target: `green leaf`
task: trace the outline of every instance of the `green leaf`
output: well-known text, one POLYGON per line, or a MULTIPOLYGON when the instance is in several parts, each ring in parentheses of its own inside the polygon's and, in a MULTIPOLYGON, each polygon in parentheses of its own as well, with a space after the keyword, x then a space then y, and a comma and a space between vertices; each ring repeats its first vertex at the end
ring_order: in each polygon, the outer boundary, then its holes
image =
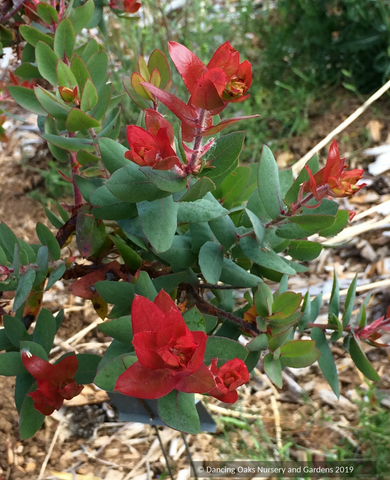
MULTIPOLYGON (((49 149, 53 155, 56 159, 62 162, 69 162, 69 156, 67 151, 60 148, 50 143, 48 145, 49 149)), ((45 122, 44 130, 46 134, 51 134, 56 136, 60 136, 59 130, 58 130, 56 122, 52 116, 48 115, 45 122)), ((47 208, 46 213, 49 219, 53 224, 56 228, 60 228, 62 226, 58 226, 52 221, 54 213, 51 216, 47 212, 47 208)))
POLYGON ((148 65, 148 71, 151 72, 155 69, 160 73, 161 79, 161 88, 164 88, 166 84, 171 78, 171 73, 170 69, 169 64, 165 55, 159 50, 155 49, 152 53, 149 58, 148 65))
POLYGON ((313 260, 318 257, 322 250, 322 245, 316 242, 305 241, 300 239, 299 241, 294 241, 290 242, 289 246, 289 250, 288 252, 291 257, 297 260, 304 261, 309 261, 313 260))
POLYGON ((114 338, 124 343, 131 344, 133 337, 131 318, 130 316, 125 316, 114 320, 104 322, 104 323, 99 325, 99 330, 103 332, 106 335, 114 338))
POLYGON ((306 238, 309 234, 309 232, 308 232, 297 225, 296 225, 292 223, 283 223, 278 225, 276 231, 276 235, 281 238, 295 240, 301 238, 306 238))
POLYGON ((55 335, 57 330, 56 325, 56 320, 53 315, 50 311, 44 308, 41 311, 37 319, 33 334, 33 341, 42 346, 49 355, 51 349, 53 345, 55 335))
POLYGON ((301 310, 303 312, 303 316, 301 318, 299 322, 299 331, 302 332, 308 325, 310 321, 311 313, 311 306, 310 295, 309 291, 307 291, 304 297, 304 299, 301 310))
POLYGON ((318 363, 323 374, 325 378, 328 382, 336 396, 339 398, 340 394, 338 375, 337 368, 335 364, 334 358, 330 348, 324 332, 318 328, 313 328, 310 335, 313 340, 315 340, 317 349, 320 351, 321 355, 318 360, 318 363))
POLYGON ((349 352, 353 361, 358 369, 369 379, 375 382, 380 381, 380 377, 371 364, 368 360, 365 354, 358 343, 354 337, 350 337, 349 352))
MULTIPOLYGON (((91 80, 87 78, 82 92, 80 109, 85 112, 92 109, 96 104, 98 100, 98 97, 96 89, 91 80)), ((91 1, 93 0, 88 0, 91 1)))
POLYGON ((65 58, 70 59, 73 53, 74 46, 75 42, 75 33, 71 21, 68 19, 63 19, 57 27, 54 39, 54 50, 57 55, 61 60, 65 58))
MULTIPOLYGON (((116 358, 111 359, 102 366, 100 363, 98 372, 93 382, 95 384, 99 387, 107 391, 114 391, 116 382, 118 378, 129 366, 137 361, 137 358, 132 351, 131 353, 125 353, 115 357, 116 358)), ((133 347, 127 346, 127 349, 131 349, 133 347)))
POLYGON ((274 384, 280 388, 283 388, 282 371, 280 359, 275 359, 271 353, 268 353, 264 358, 263 362, 264 364, 264 368, 265 372, 270 379, 274 384))
POLYGON ((199 252, 199 264, 202 273, 207 282, 213 284, 217 283, 220 277, 222 271, 224 259, 223 251, 223 247, 213 242, 207 241, 202 247, 199 252))
POLYGON ((277 313, 281 313, 287 317, 293 314, 299 307, 302 299, 302 295, 292 292, 286 292, 279 295, 274 301, 272 308, 272 312, 273 314, 277 313))
POLYGON ((8 261, 12 263, 13 261, 15 246, 15 244, 18 244, 18 240, 15 234, 11 230, 5 223, 1 222, 0 225, 0 243, 4 250, 8 261))
POLYGON ((88 59, 87 58, 86 64, 87 68, 90 73, 93 83, 98 90, 103 83, 106 77, 107 70, 108 64, 108 58, 107 54, 104 50, 100 50, 95 53, 88 59))
POLYGON ((342 323, 343 327, 345 327, 349 325, 353 309, 354 301, 355 301, 356 293, 357 279, 358 275, 356 274, 348 290, 344 307, 344 313, 342 319, 342 323))
POLYGON ((85 200, 89 203, 90 197, 94 191, 103 186, 103 179, 99 178, 88 178, 78 175, 75 176, 76 183, 81 193, 85 200))
POLYGON ((116 357, 122 355, 126 355, 130 354, 134 355, 134 348, 130 343, 130 345, 114 339, 109 346, 106 351, 98 367, 99 371, 110 361, 116 357))
POLYGON ((37 99, 35 95, 34 90, 24 87, 20 86, 11 86, 7 88, 7 89, 11 96, 15 101, 19 105, 29 111, 37 115, 46 116, 47 112, 43 108, 37 99))
POLYGON ((53 38, 45 34, 36 28, 26 25, 22 25, 18 28, 23 38, 30 44, 35 47, 40 40, 50 46, 53 46, 53 38))
POLYGON ((77 81, 77 83, 80 89, 80 91, 83 91, 87 80, 91 80, 91 78, 87 68, 85 64, 78 55, 74 55, 71 65, 71 70, 73 74, 77 81))
POLYGON ((332 237, 336 235, 342 231, 346 226, 348 224, 349 218, 349 212, 346 210, 338 210, 336 216, 336 220, 333 224, 332 226, 323 229, 319 231, 319 235, 325 237, 332 237))
POLYGON ((75 8, 69 18, 73 26, 73 30, 76 35, 80 33, 82 29, 86 27, 90 21, 93 15, 94 11, 95 5, 93 0, 88 0, 85 4, 79 7, 75 8))
POLYGON ((71 138, 61 137, 56 135, 50 134, 42 134, 41 136, 46 140, 54 145, 69 151, 76 151, 83 150, 92 151, 94 150, 92 141, 88 139, 84 138, 71 138))
POLYGON ((208 365, 214 358, 218 358, 218 365, 237 358, 238 358, 244 361, 248 354, 248 350, 240 343, 236 341, 223 337, 213 336, 209 336, 207 340, 206 349, 204 359, 204 363, 208 365))
POLYGON ((271 150, 265 145, 264 145, 260 160, 258 171, 258 192, 262 202, 267 212, 271 218, 275 219, 279 217, 283 208, 282 197, 279 181, 279 176, 278 167, 271 150))
POLYGON ((162 289, 169 294, 181 283, 187 279, 188 273, 186 271, 168 275, 162 275, 151 280, 157 292, 160 292, 162 289))
POLYGON ((246 237, 240 238, 240 245, 242 249, 249 259, 261 266, 279 272, 283 274, 292 275, 296 274, 295 270, 291 267, 279 256, 272 250, 264 250, 260 248, 257 242, 254 238, 246 237))
POLYGON ((34 408, 34 404, 33 400, 30 396, 26 396, 21 408, 20 421, 20 433, 22 440, 32 437, 40 428, 45 420, 45 416, 34 408))
POLYGON ((194 307, 184 313, 183 316, 184 319, 186 324, 190 331, 201 331, 206 332, 206 325, 205 320, 201 313, 199 311, 195 305, 194 307))
POLYGON ((27 332, 24 325, 20 319, 16 317, 14 317, 7 315, 3 315, 3 322, 5 330, 6 335, 8 339, 15 347, 19 348, 21 340, 30 340, 30 336, 27 332))
POLYGON ((258 283, 262 282, 261 278, 258 277, 250 273, 235 263, 231 260, 225 257, 223 267, 220 278, 220 281, 226 284, 234 286, 249 287, 256 287, 258 283))
POLYGON ((93 39, 89 41, 84 45, 83 45, 77 49, 76 48, 75 54, 79 55, 84 62, 88 62, 87 61, 93 54, 99 50, 99 45, 95 39, 93 39))
MULTIPOLYGON (((291 203, 295 202, 297 199, 301 185, 304 181, 305 182, 309 180, 309 175, 306 169, 303 168, 293 184, 286 194, 284 201, 289 208, 291 203)), ((308 161, 307 165, 314 175, 318 171, 319 167, 318 155, 316 155, 308 161)))
MULTIPOLYGON (((147 178, 138 168, 135 164, 126 161, 126 165, 115 172, 106 183, 107 186, 114 195, 121 200, 130 203, 138 203, 146 200, 153 201, 164 197, 169 196, 169 192, 162 191, 147 178)), ((103 161, 106 166, 106 161, 103 157, 103 152, 102 154, 103 161)), ((120 158, 115 161, 118 162, 120 158)), ((100 145, 101 140, 99 140, 100 145)))
POLYGON ((8 352, 0 354, 0 375, 7 376, 13 376, 25 374, 27 371, 23 364, 20 352, 8 352))
POLYGON ((337 274, 335 269, 334 271, 334 275, 332 287, 331 297, 329 303, 328 317, 331 322, 333 315, 338 318, 340 310, 339 309, 339 291, 340 291, 338 279, 337 274))
POLYGON ((220 199, 225 208, 231 209, 233 207, 237 205, 241 206, 242 202, 241 199, 245 191, 248 192, 248 199, 252 191, 257 187, 254 180, 250 186, 251 181, 250 180, 252 171, 250 167, 246 166, 240 166, 228 175, 223 182, 214 193, 214 196, 218 199, 220 199))
POLYGON ((81 165, 85 165, 91 163, 99 164, 100 159, 101 158, 97 156, 85 151, 79 151, 77 154, 77 159, 80 164, 81 165))
POLYGON ((38 68, 30 63, 23 63, 15 70, 14 74, 23 78, 21 79, 27 79, 29 80, 38 78, 42 78, 41 74, 39 72, 38 68))
POLYGON ((213 191, 216 187, 214 183, 210 178, 206 177, 202 177, 197 181, 192 186, 180 199, 181 202, 192 202, 199 199, 203 198, 207 193, 213 191))
POLYGON ((158 399, 158 412, 161 419, 166 425, 172 428, 186 433, 197 434, 200 430, 200 422, 195 403, 195 395, 181 392, 174 390, 167 395, 158 399))
POLYGON ((36 232, 39 239, 42 245, 47 246, 50 254, 53 260, 56 261, 60 259, 61 255, 61 249, 59 245, 57 240, 49 228, 39 222, 36 226, 36 232))
POLYGON ((193 202, 185 202, 179 203, 178 215, 177 220, 180 223, 191 223, 208 222, 220 217, 227 215, 230 213, 217 202, 215 203, 207 199, 203 198, 204 199, 199 199, 193 202))
POLYGON ((6 266, 7 262, 7 257, 2 247, 0 245, 0 265, 6 266))
POLYGON ((257 313, 261 318, 267 317, 272 314, 273 305, 273 301, 274 301, 272 292, 269 286, 263 282, 258 285, 258 288, 254 296, 254 301, 257 313))
POLYGON ((203 170, 203 174, 212 180, 216 186, 219 186, 228 175, 232 171, 236 168, 238 161, 238 157, 243 147, 245 136, 245 132, 235 132, 218 138, 213 146, 203 158, 206 162, 211 162, 212 169, 207 170, 203 170))
POLYGON ((6 332, 5 328, 1 328, 0 331, 0 351, 8 350, 13 348, 13 344, 10 341, 6 333, 6 332))
POLYGON ((78 362, 78 368, 76 374, 74 378, 77 383, 81 385, 88 384, 92 383, 96 375, 97 369, 100 362, 102 358, 98 355, 92 354, 78 354, 76 355, 78 362))
POLYGON ((66 126, 67 130, 71 132, 75 132, 85 130, 92 128, 96 128, 100 126, 99 122, 88 115, 84 112, 76 108, 72 108, 66 119, 66 126))
POLYGON ((213 233, 221 245, 226 249, 230 249, 237 239, 235 232, 235 226, 233 222, 230 217, 227 215, 216 219, 209 222, 209 225, 213 233))
POLYGON ((95 287, 100 296, 107 302, 113 304, 119 304, 128 307, 130 314, 130 309, 132 302, 134 298, 134 285, 127 282, 122 282, 100 281, 95 284, 95 287))
POLYGON ((136 283, 135 284, 135 294, 143 296, 152 301, 156 298, 157 292, 152 282, 148 273, 144 271, 140 272, 140 273, 136 283))
POLYGON ((166 252, 172 245, 173 239, 176 232, 177 224, 178 204, 174 202, 172 196, 171 196, 155 200, 151 202, 147 201, 141 202, 137 204, 138 213, 142 229, 146 237, 150 243, 157 252, 166 252))
POLYGON ((37 12, 39 16, 45 23, 49 25, 52 23, 58 23, 59 20, 58 17, 57 11, 51 5, 43 3, 38 3, 37 8, 37 12))
POLYGON ((280 356, 291 357, 299 357, 306 354, 311 352, 315 347, 315 340, 295 340, 281 346, 280 351, 280 356))
POLYGON ((40 73, 51 85, 56 86, 57 84, 57 64, 59 59, 52 49, 46 43, 42 42, 38 42, 35 51, 37 66, 40 73))
POLYGON ((137 270, 141 267, 142 263, 142 258, 129 246, 126 243, 122 238, 110 235, 110 238, 114 241, 115 245, 123 260, 126 265, 132 269, 137 270))
POLYGON ((200 248, 207 242, 213 240, 213 235, 208 223, 204 222, 202 223, 194 223, 190 224, 190 229, 189 229, 191 236, 192 245, 192 249, 195 253, 199 253, 200 248))
POLYGON ((281 356, 280 359, 282 365, 287 366, 291 368, 301 368, 306 367, 312 364, 317 361, 320 356, 320 352, 315 348, 308 353, 303 354, 299 356, 281 356))
POLYGON ((61 279, 64 274, 66 270, 66 267, 64 263, 61 263, 53 269, 53 270, 50 274, 45 290, 46 291, 48 291, 57 281, 61 279))
POLYGON ((36 273, 33 269, 29 269, 25 274, 21 276, 16 292, 12 310, 15 312, 26 300, 31 290, 34 283, 36 273))
POLYGON ((70 107, 65 104, 64 102, 57 100, 55 96, 49 92, 38 86, 34 88, 35 93, 36 97, 42 106, 46 111, 48 113, 58 120, 65 121, 70 111, 70 107))
POLYGON ((265 227, 264 225, 258 217, 251 211, 247 209, 245 210, 252 224, 256 238, 257 241, 261 246, 263 242, 265 235, 265 227))
POLYGON ((138 170, 138 168, 127 159, 125 158, 124 153, 129 150, 117 142, 111 139, 107 138, 99 138, 99 145, 101 153, 102 161, 111 175, 121 168, 125 166, 130 166, 130 171, 137 172, 139 178, 145 180, 138 170))
POLYGON ((191 267, 195 262, 197 258, 197 255, 193 253, 191 248, 192 246, 190 238, 182 236, 174 236, 171 248, 167 251, 159 254, 162 259, 176 269, 185 268, 191 267))
POLYGON ((59 61, 57 64, 57 70, 56 68, 58 84, 61 86, 66 87, 72 89, 77 86, 77 80, 69 66, 64 63, 65 62, 59 61))
POLYGON ((336 218, 331 215, 314 215, 308 214, 310 215, 299 215, 291 217, 290 220, 292 223, 296 224, 306 231, 310 233, 314 233, 324 228, 332 226, 335 222, 336 218))
POLYGON ((178 192, 184 189, 187 183, 187 179, 179 177, 176 173, 172 171, 168 171, 154 170, 150 167, 141 167, 140 171, 149 179, 161 190, 168 192, 178 192))
POLYGON ((272 335, 269 339, 269 347, 271 351, 274 351, 280 347, 285 343, 289 336, 291 332, 293 327, 289 326, 281 326, 283 327, 276 328, 272 330, 272 335), (274 334, 276 330, 278 333, 274 334))
POLYGON ((246 347, 250 352, 266 350, 268 346, 268 338, 266 334, 261 334, 257 336, 246 345, 246 347))
POLYGON ((47 246, 43 246, 39 248, 37 255, 37 264, 36 277, 34 282, 34 286, 40 285, 45 279, 47 275, 48 271, 49 253, 47 246))
POLYGON ((104 223, 94 218, 90 215, 90 207, 82 207, 78 212, 77 216, 76 231, 76 244, 81 254, 84 258, 88 258, 98 251, 103 246, 105 239, 105 227, 104 223))

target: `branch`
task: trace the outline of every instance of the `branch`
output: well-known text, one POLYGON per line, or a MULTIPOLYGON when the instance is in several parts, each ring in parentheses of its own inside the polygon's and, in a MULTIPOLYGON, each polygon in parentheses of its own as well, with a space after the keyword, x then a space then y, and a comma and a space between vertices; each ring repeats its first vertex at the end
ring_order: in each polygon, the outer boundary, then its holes
POLYGON ((242 289, 247 289, 248 287, 241 286, 221 285, 211 284, 205 283, 201 283, 203 284, 197 284, 198 288, 204 289, 223 290, 242 289))
POLYGON ((241 327, 245 330, 249 330, 254 333, 259 334, 259 330, 253 325, 247 322, 241 318, 220 309, 211 304, 207 301, 200 295, 196 291, 193 286, 189 284, 185 284, 186 289, 189 294, 193 296, 193 298, 203 305, 207 308, 209 312, 214 313, 221 317, 225 318, 235 323, 241 327))
POLYGON ((21 0, 20 4, 16 6, 16 7, 3 17, 1 19, 1 23, 3 23, 8 20, 21 9, 28 0, 21 0))

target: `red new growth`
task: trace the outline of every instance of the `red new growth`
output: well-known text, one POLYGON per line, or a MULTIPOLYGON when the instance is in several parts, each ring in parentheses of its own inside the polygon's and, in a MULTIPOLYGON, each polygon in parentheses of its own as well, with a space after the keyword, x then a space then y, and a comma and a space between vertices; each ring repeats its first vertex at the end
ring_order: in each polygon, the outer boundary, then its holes
POLYGON ((179 310, 169 295, 161 289, 154 302, 137 295, 132 303, 131 318, 134 336, 133 344, 138 360, 125 371, 117 380, 115 390, 129 396, 147 399, 156 399, 164 396, 174 389, 188 393, 205 393, 214 387, 213 375, 203 363, 203 359, 206 347, 207 335, 203 332, 198 331, 190 332, 179 310))
POLYGON ((127 13, 131 13, 131 14, 135 13, 140 9, 141 5, 142 4, 136 1, 138 0, 111 0, 109 3, 110 8, 114 9, 123 10, 127 13))
POLYGON ((172 125, 159 113, 148 108, 145 115, 146 131, 140 127, 132 125, 127 127, 127 139, 129 144, 130 150, 124 154, 126 158, 141 166, 148 166, 160 170, 168 170, 176 166, 180 167, 181 163, 173 148, 174 144, 174 131, 172 125))
POLYGON ((251 64, 247 61, 240 63, 239 52, 232 47, 229 42, 226 42, 217 49, 206 67, 199 58, 184 46, 175 42, 169 42, 169 49, 170 55, 186 86, 191 95, 190 103, 197 107, 210 111, 214 114, 220 113, 226 106, 228 102, 241 102, 248 98, 247 92, 252 82, 252 77, 251 64))
POLYGON ((380 347, 389 347, 389 345, 377 342, 376 342, 382 335, 379 330, 390 332, 390 306, 387 311, 386 317, 383 316, 364 328, 359 328, 355 330, 355 334, 358 339, 364 340, 373 345, 380 347))
POLYGON ((340 158, 339 148, 337 142, 333 141, 330 147, 326 165, 313 176, 309 167, 305 166, 310 178, 302 187, 304 192, 312 192, 316 199, 320 200, 326 196, 339 197, 348 197, 359 191, 366 184, 356 184, 361 179, 364 172, 361 168, 348 171, 343 171, 348 167, 345 164, 345 158, 340 158))
POLYGON ((34 402, 34 408, 45 415, 51 415, 55 410, 59 410, 62 406, 65 399, 71 399, 80 394, 84 387, 77 384, 74 379, 78 366, 78 361, 76 355, 71 355, 64 358, 57 364, 53 365, 23 349, 21 353, 23 363, 29 373, 36 379, 38 387, 36 391, 29 393, 34 402))
POLYGON ((214 377, 215 383, 215 387, 207 393, 212 396, 226 403, 236 403, 238 396, 236 389, 249 381, 249 373, 245 364, 242 360, 236 358, 227 362, 218 369, 217 366, 217 359, 214 358, 209 368, 214 377))

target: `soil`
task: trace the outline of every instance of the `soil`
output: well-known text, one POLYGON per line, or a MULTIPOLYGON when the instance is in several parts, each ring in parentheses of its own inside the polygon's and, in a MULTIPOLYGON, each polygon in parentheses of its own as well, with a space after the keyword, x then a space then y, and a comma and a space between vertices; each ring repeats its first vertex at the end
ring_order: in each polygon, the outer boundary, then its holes
MULTIPOLYGON (((132 423, 122 430, 114 408, 104 393, 92 388, 87 389, 77 402, 71 402, 62 410, 46 420, 43 428, 31 439, 21 441, 18 429, 18 418, 13 399, 14 377, 0 377, 0 480, 12 480, 22 478, 37 479, 46 456, 48 460, 42 478, 54 478, 88 480, 98 479, 117 480, 132 478, 142 479, 153 478, 166 472, 165 463, 153 427, 132 423), (47 454, 56 431, 59 435, 52 450, 47 454)), ((272 390, 263 376, 253 378, 247 386, 241 388, 239 401, 234 410, 216 401, 205 398, 218 423, 217 433, 188 436, 191 453, 194 459, 216 459, 231 455, 233 450, 244 456, 257 448, 257 440, 273 455, 270 445, 261 441, 265 434, 277 443, 279 426, 281 424, 283 441, 292 440, 312 453, 323 457, 324 451, 347 439, 359 452, 363 449, 353 429, 358 423, 355 387, 366 388, 362 376, 337 344, 334 348, 342 387, 342 401, 337 402, 316 366, 287 373, 291 381, 280 391, 272 390), (232 411, 246 412, 253 423, 260 414, 264 431, 254 424, 252 431, 228 427, 237 420, 232 411), (297 385, 309 392, 305 401, 296 392, 297 385), (272 397, 277 399, 278 411, 273 408, 272 397), (330 422, 322 421, 327 416, 331 418, 330 422)), ((48 223, 41 204, 28 197, 28 191, 41 183, 41 177, 26 168, 26 155, 30 165, 44 168, 49 153, 45 146, 28 142, 37 140, 37 133, 15 129, 0 154, 0 218, 21 238, 30 242, 36 242, 35 226, 37 222, 48 223)), ((293 137, 286 140, 288 159, 285 150, 276 155, 282 167, 302 156, 362 103, 344 91, 337 94, 333 102, 323 103, 314 106, 309 130, 302 137, 293 137)), ((370 145, 385 142, 390 131, 390 105, 387 99, 382 99, 366 112, 337 138, 342 152, 350 155, 350 166, 366 166, 369 160, 361 152, 370 145), (373 121, 380 121, 379 135, 373 139, 373 121)), ((375 262, 367 259, 359 245, 353 250, 333 250, 319 269, 315 263, 309 275, 302 276, 300 286, 330 283, 330 270, 341 268, 341 278, 351 280, 353 271, 361 271, 373 265, 379 270, 379 262, 390 255, 387 245, 382 236, 371 232, 359 238, 369 242, 378 258, 375 262), (377 253, 380 249, 387 248, 382 257, 377 253), (347 261, 350 271, 343 269, 347 261)), ((58 334, 59 340, 65 340, 97 319, 90 305, 79 301, 68 294, 66 282, 61 282, 53 297, 45 299, 45 306, 57 311, 59 302, 66 310, 66 318, 58 334)), ((181 480, 188 478, 188 460, 182 438, 178 432, 165 428, 159 430, 171 458, 173 473, 181 480)), ((384 350, 368 348, 367 353, 382 377, 380 389, 389 394, 388 356, 384 350)), ((85 336, 76 348, 81 351, 103 352, 106 339, 96 328, 85 336)), ((378 315, 383 307, 385 292, 377 292, 372 307, 378 315)), ((358 212, 371 206, 367 191, 360 196, 361 201, 355 205, 358 212)), ((386 175, 383 175, 384 188, 376 194, 375 201, 380 202, 386 193, 386 175)), ((299 458, 301 451, 295 450, 292 454, 299 458)), ((27 125, 35 125, 32 117, 27 125)))

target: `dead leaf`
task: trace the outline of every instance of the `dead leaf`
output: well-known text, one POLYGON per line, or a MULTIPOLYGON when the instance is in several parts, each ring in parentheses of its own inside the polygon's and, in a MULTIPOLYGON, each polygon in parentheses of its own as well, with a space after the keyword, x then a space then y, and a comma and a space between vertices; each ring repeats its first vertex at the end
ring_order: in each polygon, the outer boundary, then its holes
POLYGON ((375 120, 370 120, 366 126, 366 127, 369 131, 371 137, 374 142, 379 142, 381 139, 381 130, 383 129, 384 125, 383 123, 378 120, 373 119, 375 120))
POLYGON ((290 152, 282 152, 282 153, 278 155, 276 159, 277 161, 278 166, 281 168, 287 167, 290 162, 294 159, 294 155, 290 152))

